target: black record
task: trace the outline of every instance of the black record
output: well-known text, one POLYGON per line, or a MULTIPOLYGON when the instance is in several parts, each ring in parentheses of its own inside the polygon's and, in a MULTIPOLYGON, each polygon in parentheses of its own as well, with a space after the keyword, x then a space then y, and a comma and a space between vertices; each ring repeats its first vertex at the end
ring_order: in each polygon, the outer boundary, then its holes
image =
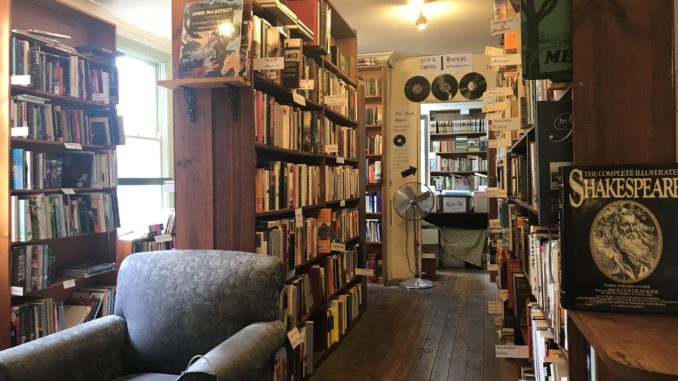
POLYGON ((470 100, 474 100, 480 98, 487 89, 487 84, 485 78, 479 73, 472 72, 463 76, 459 83, 459 91, 463 97, 470 100))
POLYGON ((433 94, 438 100, 445 101, 451 100, 456 94, 458 90, 458 83, 455 77, 451 75, 447 74, 441 74, 434 79, 432 83, 432 88, 431 90, 433 94))
POLYGON ((431 88, 429 81, 425 78, 421 76, 414 76, 409 79, 406 83, 404 89, 405 94, 408 99, 413 102, 422 102, 429 96, 431 88))

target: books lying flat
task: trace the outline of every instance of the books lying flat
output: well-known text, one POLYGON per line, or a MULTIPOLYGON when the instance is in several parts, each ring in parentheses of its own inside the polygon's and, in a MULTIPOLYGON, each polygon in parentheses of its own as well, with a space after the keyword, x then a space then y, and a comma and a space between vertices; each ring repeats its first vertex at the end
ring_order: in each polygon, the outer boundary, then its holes
POLYGON ((115 263, 98 263, 96 264, 90 263, 61 268, 58 272, 59 276, 64 277, 68 277, 85 278, 93 276, 101 273, 110 271, 114 270, 116 266, 115 263))

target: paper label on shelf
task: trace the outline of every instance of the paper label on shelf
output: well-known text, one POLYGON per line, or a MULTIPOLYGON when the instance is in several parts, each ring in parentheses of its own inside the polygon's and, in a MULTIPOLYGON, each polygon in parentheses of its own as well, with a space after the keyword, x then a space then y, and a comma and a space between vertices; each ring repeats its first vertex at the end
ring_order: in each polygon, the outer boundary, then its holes
POLYGON ((337 153, 338 151, 338 145, 336 144, 328 144, 324 146, 324 152, 327 154, 333 153, 337 153))
POLYGON ((510 87, 495 87, 497 88, 490 89, 486 91, 483 95, 483 99, 493 98, 501 96, 508 96, 513 95, 513 89, 510 87))
POLYGON ((510 101, 506 100, 505 101, 486 104, 485 103, 482 107, 482 113, 499 112, 505 112, 509 110, 510 108, 510 101))
POLYGON ((470 115, 470 109, 468 108, 464 108, 460 109, 460 115, 470 115))
POLYGON ((102 103, 106 103, 107 101, 106 95, 104 94, 91 94, 93 103, 94 102, 102 103))
MULTIPOLYGON (((486 188, 486 194, 488 198, 490 198, 497 197, 498 193, 498 192, 497 188, 486 188)), ((489 269, 489 264, 488 267, 489 269)))
POLYGON ((368 269, 360 268, 356 268, 355 270, 355 274, 359 276, 374 276, 374 269, 368 269))
POLYGON ((171 234, 164 234, 162 235, 158 235, 154 237, 154 241, 157 243, 170 242, 174 239, 173 238, 171 234))
POLYGON ((497 358, 529 358, 528 346, 524 345, 495 345, 495 354, 497 358))
POLYGON ((328 95, 324 97, 324 101, 325 105, 332 107, 343 107, 348 105, 348 100, 346 96, 344 95, 338 94, 336 95, 328 95))
POLYGON ((499 327, 503 326, 503 320, 504 320, 503 316, 496 316, 494 317, 495 321, 495 326, 499 327))
POLYGON ((25 126, 23 127, 12 127, 11 130, 11 137, 28 137, 29 135, 29 127, 25 126))
POLYGON ((63 144, 66 149, 75 150, 82 150, 82 145, 78 143, 69 143, 67 142, 63 144))
POLYGON ((74 190, 75 189, 69 188, 62 188, 62 193, 68 195, 74 195, 76 194, 74 190))
POLYGON ((344 164, 345 162, 344 158, 338 156, 336 159, 336 163, 339 164, 344 164))
POLYGON ((304 221, 303 210, 300 208, 296 208, 295 211, 295 225, 298 227, 303 227, 304 225, 304 221))
POLYGON ((337 251, 342 252, 346 250, 346 245, 343 243, 332 242, 331 245, 331 251, 337 251))
POLYGON ((293 349, 297 347, 301 344, 301 336, 299 331, 297 327, 296 327, 288 331, 287 335, 291 345, 293 349))
POLYGON ((11 85, 19 85, 26 86, 31 84, 31 76, 29 75, 12 75, 11 78, 11 85))
POLYGON ((339 204, 342 208, 346 206, 346 202, 345 200, 341 200, 339 204))
POLYGON ((492 314, 496 314, 503 315, 503 303, 499 301, 488 301, 488 313, 492 314))
POLYGON ((499 139, 497 140, 499 148, 500 147, 511 147, 513 144, 513 142, 510 137, 504 137, 506 138, 499 139))
POLYGON ((22 296, 24 295, 24 291, 22 287, 11 286, 11 295, 14 296, 22 296))
POLYGON ((280 70, 284 69, 284 57, 272 57, 268 58, 255 58, 253 61, 253 70, 280 70))
POLYGON ((496 36, 504 33, 516 31, 520 30, 520 24, 517 17, 512 17, 512 18, 490 21, 490 31, 492 36, 496 36))
POLYGON ((503 118, 501 119, 496 119, 491 121, 490 126, 490 130, 493 131, 520 130, 521 126, 520 118, 503 118))
POLYGON ((493 47, 487 46, 485 49, 485 55, 490 56, 496 56, 503 55, 504 53, 504 49, 502 48, 493 47))
POLYGON ((501 66, 521 65, 521 54, 503 54, 505 55, 493 56, 490 57, 490 65, 494 67, 501 66))
POLYGON ((173 181, 164 181, 163 186, 163 192, 168 193, 174 193, 175 191, 175 182, 173 181))
POLYGON ((301 106, 306 106, 306 101, 305 97, 295 92, 293 92, 292 95, 294 103, 295 103, 301 106))
POLYGON ((488 148, 492 149, 496 149, 498 146, 498 141, 496 140, 489 140, 488 143, 488 148))
POLYGON ((315 81, 312 79, 302 79, 301 81, 300 79, 299 89, 304 90, 314 90, 315 86, 315 81))
POLYGON ((487 264, 487 271, 497 272, 499 269, 497 264, 487 264))
POLYGON ((75 279, 70 279, 65 281, 64 280, 63 285, 64 289, 74 288, 76 285, 75 279))
POLYGON ((490 112, 492 113, 487 113, 485 114, 485 118, 490 121, 503 118, 504 117, 504 113, 502 112, 490 112))
POLYGON ((543 360, 544 363, 551 363, 562 364, 566 364, 566 360, 564 357, 554 356, 545 356, 543 360))
POLYGON ((500 289, 499 292, 499 296, 502 301, 504 301, 508 300, 508 290, 506 289, 500 289))

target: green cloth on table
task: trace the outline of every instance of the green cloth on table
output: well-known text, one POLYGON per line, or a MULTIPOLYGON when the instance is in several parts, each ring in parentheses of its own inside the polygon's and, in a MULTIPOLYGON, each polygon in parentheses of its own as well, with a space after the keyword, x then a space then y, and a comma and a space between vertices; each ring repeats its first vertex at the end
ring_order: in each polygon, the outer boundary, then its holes
POLYGON ((487 230, 479 230, 443 227, 439 227, 440 231, 442 252, 441 255, 450 255, 481 268, 482 264, 482 256, 485 251, 486 237, 487 230))

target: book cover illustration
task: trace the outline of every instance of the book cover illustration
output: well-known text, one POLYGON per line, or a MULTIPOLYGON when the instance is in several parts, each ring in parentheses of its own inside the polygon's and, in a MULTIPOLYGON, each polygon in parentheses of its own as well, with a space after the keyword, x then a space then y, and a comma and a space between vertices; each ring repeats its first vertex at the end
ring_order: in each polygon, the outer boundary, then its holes
POLYGON ((571 78, 572 60, 571 0, 523 0, 520 7, 521 15, 521 38, 523 73, 524 79, 543 79, 566 80, 571 78))
POLYGON ((241 32, 243 5, 243 0, 209 0, 185 4, 184 9, 183 26, 178 74, 179 78, 195 78, 237 76, 240 72, 241 60, 240 56, 241 32))
POLYGON ((575 166, 565 167, 563 171, 564 187, 562 230, 562 282, 561 291, 563 307, 568 309, 598 311, 658 313, 678 313, 678 290, 674 276, 678 270, 678 235, 672 233, 678 222, 678 165, 658 165, 597 166, 585 167, 575 166))

